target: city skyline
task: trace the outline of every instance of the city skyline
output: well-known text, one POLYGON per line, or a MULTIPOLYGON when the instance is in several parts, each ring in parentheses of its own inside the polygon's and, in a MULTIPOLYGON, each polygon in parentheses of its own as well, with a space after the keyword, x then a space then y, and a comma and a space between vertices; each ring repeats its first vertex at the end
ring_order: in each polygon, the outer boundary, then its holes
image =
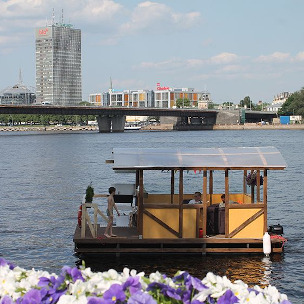
POLYGON ((303 87, 304 55, 303 37, 304 29, 298 25, 304 5, 300 0, 287 1, 282 0, 256 1, 203 1, 199 0, 185 1, 174 0, 156 1, 89 0, 84 2, 60 1, 0 0, 0 60, 3 71, 0 77, 0 90, 17 82, 19 68, 22 69, 24 83, 30 86, 35 86, 35 28, 44 26, 52 21, 52 9, 54 8, 56 22, 61 21, 63 8, 65 23, 71 23, 82 31, 82 68, 83 100, 88 100, 89 94, 106 91, 110 86, 111 77, 114 89, 155 89, 158 82, 165 86, 174 87, 193 87, 198 90, 209 90, 213 100, 218 103, 229 101, 237 103, 246 96, 250 96, 253 101, 271 102, 274 96, 283 91, 293 92, 303 87))

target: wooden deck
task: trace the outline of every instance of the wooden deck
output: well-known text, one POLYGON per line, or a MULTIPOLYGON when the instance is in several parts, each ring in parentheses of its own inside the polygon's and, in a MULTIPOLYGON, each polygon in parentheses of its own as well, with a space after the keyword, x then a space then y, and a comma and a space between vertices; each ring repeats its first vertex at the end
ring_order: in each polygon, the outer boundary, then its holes
MULTIPOLYGON (((75 244, 75 252, 79 254, 130 253, 256 253, 263 254, 263 239, 225 238, 225 235, 219 235, 200 238, 185 238, 163 239, 140 239, 136 228, 124 227, 113 227, 113 233, 117 235, 117 237, 107 238, 103 235, 105 228, 98 227, 97 238, 93 238, 90 234, 89 229, 86 229, 86 237, 82 239, 80 235, 81 231, 77 225, 73 240, 75 244)), ((275 239, 272 242, 272 253, 281 253, 283 250, 282 241, 275 239)))

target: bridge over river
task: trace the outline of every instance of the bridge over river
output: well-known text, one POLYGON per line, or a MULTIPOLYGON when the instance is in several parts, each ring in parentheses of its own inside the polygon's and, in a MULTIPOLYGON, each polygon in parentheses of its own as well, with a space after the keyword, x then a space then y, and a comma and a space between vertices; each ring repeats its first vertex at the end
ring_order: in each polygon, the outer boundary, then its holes
POLYGON ((111 132, 123 132, 125 123, 126 116, 153 116, 176 117, 175 129, 180 130, 195 130, 212 129, 215 124, 236 124, 243 120, 247 122, 258 122, 262 120, 271 122, 276 115, 276 112, 269 112, 253 111, 247 110, 242 112, 241 110, 223 111, 192 108, 174 109, 152 108, 138 108, 116 107, 77 106, 64 106, 42 105, 0 105, 0 114, 37 114, 70 115, 96 115, 99 128, 99 132, 104 133, 111 132))

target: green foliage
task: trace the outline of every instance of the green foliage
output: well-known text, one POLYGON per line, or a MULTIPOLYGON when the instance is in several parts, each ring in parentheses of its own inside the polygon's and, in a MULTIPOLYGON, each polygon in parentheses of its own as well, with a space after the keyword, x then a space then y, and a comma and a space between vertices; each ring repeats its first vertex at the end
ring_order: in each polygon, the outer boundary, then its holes
POLYGON ((208 109, 215 109, 215 105, 216 106, 218 105, 212 102, 209 102, 208 105, 208 109))
POLYGON ((86 192, 85 201, 89 203, 91 203, 93 201, 94 193, 94 187, 93 189, 92 184, 91 184, 87 187, 86 192))
POLYGON ((190 100, 186 98, 180 98, 176 100, 176 107, 179 108, 190 107, 190 100))
POLYGON ((277 113, 280 115, 302 115, 303 118, 304 116, 304 87, 299 91, 297 91, 290 96, 283 105, 279 112, 277 113))
POLYGON ((251 108, 252 104, 252 102, 249 96, 245 96, 247 97, 243 97, 245 98, 241 100, 239 104, 242 108, 243 107, 251 108))
POLYGON ((0 114, 0 123, 6 125, 12 124, 16 125, 20 125, 22 123, 26 125, 33 125, 37 124, 42 125, 58 124, 69 125, 75 125, 79 124, 86 125, 89 120, 95 120, 95 115, 46 115, 48 114, 43 115, 21 114, 0 114))
POLYGON ((239 107, 246 107, 247 109, 256 110, 261 110, 261 106, 258 105, 253 103, 253 101, 249 98, 251 97, 247 96, 245 98, 240 101, 239 105, 241 106, 239 107))

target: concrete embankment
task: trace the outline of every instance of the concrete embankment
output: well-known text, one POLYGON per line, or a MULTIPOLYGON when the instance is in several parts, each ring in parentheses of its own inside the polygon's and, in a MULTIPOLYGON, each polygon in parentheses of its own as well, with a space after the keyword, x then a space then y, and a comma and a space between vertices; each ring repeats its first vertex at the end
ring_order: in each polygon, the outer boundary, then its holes
MULTIPOLYGON (((215 125, 213 126, 213 130, 291 130, 304 129, 304 124, 283 125, 277 124, 279 125, 263 125, 252 123, 247 123, 249 124, 239 125, 232 124, 230 125, 215 125)), ((153 130, 158 131, 173 130, 173 124, 162 124, 158 125, 151 125, 143 127, 142 130, 153 130)))
MULTIPOLYGON (((1 126, 0 131, 7 132, 7 131, 18 132, 26 131, 47 132, 51 132, 86 131, 98 131, 98 126, 45 126, 47 127, 39 126, 1 126)), ((304 124, 282 125, 263 125, 252 123, 241 125, 214 125, 212 130, 304 130, 304 124)), ((174 129, 173 124, 162 124, 158 125, 151 125, 145 126, 140 129, 143 131, 170 131, 174 129)))
POLYGON ((304 124, 280 125, 282 124, 266 125, 264 125, 252 123, 247 123, 249 124, 239 125, 214 125, 213 130, 291 130, 304 129, 304 124))

